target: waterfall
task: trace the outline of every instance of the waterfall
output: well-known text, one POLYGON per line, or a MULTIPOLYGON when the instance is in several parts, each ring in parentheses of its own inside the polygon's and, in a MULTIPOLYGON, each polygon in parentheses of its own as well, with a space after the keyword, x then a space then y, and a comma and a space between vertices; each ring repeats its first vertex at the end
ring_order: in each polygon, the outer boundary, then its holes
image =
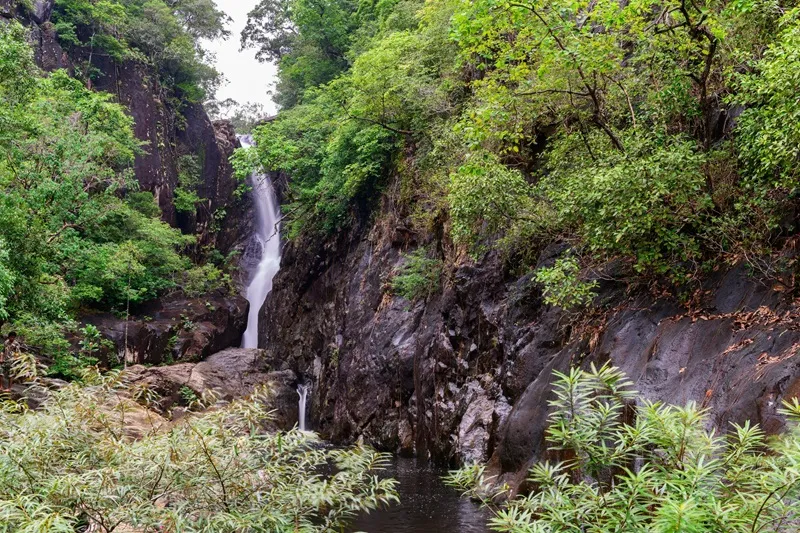
MULTIPOLYGON (((260 310, 272 288, 272 281, 279 269, 280 263, 279 223, 280 217, 279 207, 269 178, 265 175, 253 174, 251 178, 253 190, 253 197, 256 210, 256 232, 254 239, 258 245, 260 257, 258 263, 246 292, 246 299, 250 302, 247 327, 242 340, 242 348, 258 348, 258 319, 260 310)), ((252 139, 248 136, 243 136, 239 138, 243 147, 249 147, 253 145, 252 139)))
POLYGON ((299 397, 299 410, 298 412, 299 428, 302 431, 306 431, 306 405, 308 394, 310 390, 310 385, 306 384, 299 384, 297 388, 297 392, 299 397))

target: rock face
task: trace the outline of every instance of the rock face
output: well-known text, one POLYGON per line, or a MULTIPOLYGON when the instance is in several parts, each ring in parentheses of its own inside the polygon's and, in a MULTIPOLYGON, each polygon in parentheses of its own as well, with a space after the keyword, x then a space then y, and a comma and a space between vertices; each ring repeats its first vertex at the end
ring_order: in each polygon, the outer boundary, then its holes
POLYGON ((298 396, 296 391, 297 377, 291 370, 274 370, 275 362, 268 360, 264 351, 255 349, 241 349, 235 348, 218 352, 199 364, 188 363, 159 367, 133 366, 127 370, 127 379, 133 388, 144 386, 159 395, 158 407, 161 412, 167 413, 186 406, 189 402, 187 396, 193 395, 199 398, 212 391, 220 400, 229 401, 251 395, 257 388, 266 387, 270 392, 271 405, 275 410, 274 424, 281 429, 291 429, 298 422, 298 396))
POLYGON ((187 298, 179 296, 168 297, 146 304, 128 321, 122 320, 110 314, 89 315, 84 317, 84 321, 97 326, 104 337, 114 342, 117 354, 129 364, 161 364, 179 361, 198 361, 214 353, 240 344, 247 320, 248 304, 244 297, 215 294, 210 294, 200 298, 187 298))
POLYGON ((230 124, 224 121, 213 124, 201 104, 189 104, 180 111, 182 118, 160 98, 162 89, 158 80, 146 66, 130 61, 117 65, 109 58, 94 56, 92 60, 102 74, 95 82, 94 88, 118 95, 119 101, 129 109, 135 123, 134 128, 136 136, 145 143, 145 152, 136 156, 135 175, 142 189, 153 193, 162 212, 164 220, 188 233, 198 235, 198 249, 207 246, 217 247, 222 253, 227 253, 249 237, 252 206, 248 195, 237 198, 233 191, 239 186, 228 159, 240 145, 230 124), (192 156, 199 165, 199 179, 198 194, 203 200, 194 213, 179 213, 175 210, 174 199, 182 162, 192 156))
MULTIPOLYGON (((711 278, 690 308, 642 293, 627 295, 624 285, 602 282, 597 308, 581 318, 543 304, 540 292, 527 276, 517 279, 505 274, 497 258, 489 256, 477 263, 466 260, 445 276, 442 292, 415 304, 389 294, 387 281, 402 262, 401 252, 413 249, 420 243, 386 204, 371 227, 364 226, 325 244, 288 243, 273 290, 262 310, 261 340, 273 356, 316 384, 311 400, 314 425, 335 442, 349 442, 361 438, 385 450, 422 454, 449 463, 489 459, 494 471, 516 486, 531 463, 543 455, 552 370, 609 361, 627 372, 644 398, 682 404, 692 400, 709 409, 714 425, 725 432, 731 422, 753 420, 770 432, 781 431, 784 421, 777 413, 781 400, 800 395, 800 322, 795 301, 750 277, 742 266, 711 278)), ((541 261, 551 261, 558 247, 544 251, 541 261)))

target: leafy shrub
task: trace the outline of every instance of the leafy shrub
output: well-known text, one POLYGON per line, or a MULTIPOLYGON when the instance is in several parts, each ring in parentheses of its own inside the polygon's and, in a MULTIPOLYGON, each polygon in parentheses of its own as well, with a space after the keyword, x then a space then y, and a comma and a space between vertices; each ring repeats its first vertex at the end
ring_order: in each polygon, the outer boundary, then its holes
POLYGON ((733 103, 747 107, 739 118, 737 130, 737 140, 741 159, 745 163, 752 186, 760 183, 774 187, 779 186, 795 191, 798 186, 797 162, 800 155, 800 105, 796 97, 796 73, 800 65, 800 12, 795 8, 787 14, 777 40, 766 51, 762 59, 755 64, 756 70, 740 77, 741 92, 729 98, 733 103))
POLYGON ((179 390, 179 395, 182 401, 190 408, 194 406, 199 400, 199 398, 197 394, 194 390, 187 386, 182 386, 179 390))
POLYGON ((158 424, 160 420, 124 395, 124 376, 114 372, 106 376, 88 373, 83 384, 73 384, 47 394, 42 407, 34 412, 15 402, 0 403, 0 532, 68 532, 90 530, 107 533, 129 528, 143 531, 176 530, 188 532, 215 531, 338 532, 353 515, 397 500, 394 480, 379 480, 373 472, 386 464, 387 456, 365 448, 331 450, 320 446, 309 434, 298 432, 265 434, 260 427, 270 417, 263 392, 220 409, 188 417, 169 429, 158 424))
POLYGON ((456 239, 468 243, 477 243, 482 236, 492 236, 498 232, 508 228, 515 220, 524 216, 524 210, 530 199, 530 187, 521 174, 502 165, 498 159, 490 154, 480 152, 474 155, 451 176, 449 195, 450 212, 453 222, 453 234, 456 239))
POLYGON ((707 156, 699 151, 693 141, 676 138, 665 142, 657 137, 626 137, 628 147, 625 153, 610 149, 592 161, 570 154, 579 139, 563 140, 550 155, 552 173, 543 180, 541 188, 554 207, 564 226, 573 227, 591 250, 602 255, 623 255, 634 259, 637 270, 642 271, 680 273, 683 263, 698 260, 701 254, 696 232, 707 220, 712 203, 705 187, 705 176, 702 168, 707 156))
POLYGON ((201 168, 199 158, 194 155, 184 155, 179 158, 177 163, 178 173, 178 184, 175 190, 174 204, 175 208, 178 212, 189 213, 195 213, 197 206, 200 202, 201 198, 198 193, 198 188, 201 178, 201 168))
MULTIPOLYGON (((708 430, 708 415, 693 403, 683 408, 643 400, 634 408, 635 393, 623 372, 608 366, 597 369, 593 365, 590 370, 572 369, 568 375, 557 373, 547 438, 552 450, 567 459, 559 463, 542 462, 532 467, 529 478, 535 488, 531 494, 511 500, 505 508, 496 509, 491 524, 495 531, 512 533, 641 531, 670 532, 794 532, 800 507, 800 428, 800 404, 796 399, 785 407, 792 423, 787 434, 769 442, 761 429, 750 424, 732 426, 730 434, 720 435, 708 430), (631 409, 636 419, 629 422, 631 409)), ((474 484, 486 482, 481 467, 473 467, 466 472, 449 476, 450 483, 472 491, 474 484)))
POLYGON ((9 312, 7 308, 8 302, 12 294, 15 283, 16 275, 9 265, 9 252, 3 239, 0 239, 0 321, 9 318, 9 312))
POLYGON ((441 260, 429 258, 427 249, 420 248, 411 253, 404 255, 404 263, 391 279, 391 287, 394 294, 412 301, 426 297, 439 289, 443 269, 441 260))
POLYGON ((193 267, 185 272, 181 286, 184 292, 191 297, 197 297, 221 289, 231 292, 235 291, 230 275, 225 273, 212 263, 193 267))
POLYGON ((589 304, 595 296, 593 290, 597 285, 597 281, 585 281, 580 278, 580 267, 576 258, 572 257, 558 259, 552 267, 539 269, 535 276, 535 280, 544 286, 544 299, 547 304, 554 305, 567 309, 583 307, 589 304))
POLYGON ((304 230, 326 236, 347 226, 351 222, 350 214, 361 215, 368 213, 378 196, 383 180, 387 175, 393 149, 396 145, 394 133, 380 126, 346 119, 332 103, 327 95, 317 95, 304 104, 282 113, 275 121, 256 128, 254 134, 257 146, 248 150, 238 150, 234 160, 240 178, 264 170, 282 170, 292 176, 288 201, 284 211, 290 236, 295 236, 304 230))

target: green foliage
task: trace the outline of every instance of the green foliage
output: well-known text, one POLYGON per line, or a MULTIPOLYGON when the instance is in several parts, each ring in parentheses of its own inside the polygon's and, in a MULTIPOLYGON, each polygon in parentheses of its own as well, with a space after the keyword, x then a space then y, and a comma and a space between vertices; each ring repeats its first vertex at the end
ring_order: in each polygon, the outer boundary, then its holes
POLYGON ((187 386, 182 386, 178 391, 182 401, 191 408, 193 406, 197 403, 200 399, 195 391, 187 386))
POLYGON ((800 13, 796 9, 785 15, 778 39, 768 48, 761 60, 756 65, 757 71, 740 77, 741 92, 731 98, 732 102, 747 107, 740 116, 737 139, 740 156, 749 172, 748 177, 756 189, 763 189, 764 185, 786 188, 794 193, 798 186, 797 162, 800 155, 800 130, 797 125, 800 118, 800 105, 796 97, 796 73, 800 63, 800 13))
POLYGON ((10 262, 9 252, 5 245, 4 241, 0 239, 0 321, 9 318, 9 312, 7 309, 8 302, 12 295, 15 283, 16 275, 11 269, 10 262))
MULTIPOLYGON (((54 392, 45 392, 45 403, 35 412, 18 403, 4 402, 0 407, 0 528, 1 532, 110 531, 128 528, 153 531, 163 528, 189 532, 216 531, 339 532, 354 515, 397 500, 394 481, 373 474, 385 466, 388 456, 363 448, 333 450, 320 446, 310 434, 298 432, 266 434, 261 425, 269 419, 269 396, 263 391, 219 409, 187 417, 168 429, 164 420, 132 401, 125 391, 124 375, 115 372, 105 376, 87 373, 82 384, 72 384, 54 392)), ((138 391, 138 397, 147 398, 146 391, 138 391)))
POLYGON ((325 95, 321 95, 314 102, 301 105, 282 114, 279 119, 257 128, 253 134, 258 147, 247 156, 245 151, 239 151, 235 164, 242 177, 257 169, 282 169, 292 175, 289 205, 285 209, 289 217, 286 223, 292 235, 297 235, 303 228, 327 234, 340 229, 348 224, 352 209, 368 211, 377 196, 377 192, 385 177, 395 143, 395 133, 381 126, 353 121, 342 121, 338 111, 332 114, 325 95))
POLYGON ((105 340, 96 326, 89 324, 80 329, 80 333, 83 337, 79 343, 82 353, 89 357, 96 355, 109 341, 105 340))
POLYGON ((452 231, 455 238, 463 242, 472 243, 479 241, 482 235, 492 235, 509 226, 509 221, 520 217, 528 204, 529 186, 520 173, 502 165, 497 158, 488 153, 470 154, 470 159, 452 175, 448 198, 453 225, 452 231))
POLYGON ((597 150, 593 161, 574 156, 579 140, 575 137, 557 142, 549 155, 550 173, 542 180, 541 187, 564 226, 574 227, 590 250, 609 255, 617 254, 634 258, 636 269, 660 272, 680 269, 682 263, 700 258, 700 247, 696 234, 709 217, 712 202, 707 190, 703 166, 707 158, 692 141, 672 137, 666 145, 661 139, 634 137, 624 137, 628 149, 624 153, 611 149, 601 154, 597 150))
POLYGON ((235 292, 235 287, 230 276, 211 262, 206 264, 193 267, 185 272, 180 284, 182 289, 185 294, 191 297, 198 297, 221 289, 231 292, 235 292))
MULTIPOLYGON (((497 509, 491 523, 493 530, 508 533, 642 531, 669 532, 783 532, 792 530, 800 502, 798 458, 800 403, 785 405, 793 424, 785 435, 768 442, 763 431, 754 425, 734 426, 728 435, 719 435, 708 429, 707 414, 693 403, 683 408, 646 401, 632 408, 636 396, 623 372, 608 366, 587 370, 572 369, 568 375, 556 373, 548 439, 551 449, 571 458, 559 463, 540 462, 531 469, 530 480, 536 488, 530 495, 511 500, 505 508, 497 509)), ((450 483, 470 490, 474 483, 484 480, 474 467, 466 473, 451 475, 450 483)))
POLYGON ((354 15, 358 4, 351 0, 263 0, 249 13, 247 25, 242 34, 242 46, 256 48, 256 57, 263 61, 278 62, 280 74, 276 101, 279 105, 291 106, 299 103, 306 90, 330 81, 347 67, 346 53, 350 45, 351 33, 357 26, 357 19, 354 15))
POLYGON ((195 241, 160 221, 160 211, 151 193, 138 191, 131 172, 135 156, 141 148, 133 133, 133 120, 108 94, 91 91, 61 70, 44 77, 36 70, 24 30, 16 23, 0 25, 0 220, 0 324, 9 321, 29 345, 54 361, 52 373, 72 377, 77 366, 96 362, 96 353, 71 353, 63 335, 73 328, 70 319, 81 308, 119 310, 154 297, 178 285, 180 274, 192 270, 180 251, 195 241))
POLYGON ((538 270, 535 276, 536 281, 544 286, 544 299, 547 304, 559 306, 565 309, 571 309, 584 307, 590 304, 596 294, 592 291, 597 287, 597 281, 586 281, 580 278, 580 267, 577 259, 573 257, 559 258, 552 267, 545 267, 538 270))
MULTIPOLYGON (((106 54, 118 62, 129 59, 146 62, 155 67, 165 85, 175 91, 179 97, 192 101, 200 101, 206 93, 212 93, 218 81, 218 74, 206 61, 207 54, 201 45, 202 39, 212 39, 229 35, 225 27, 229 19, 216 5, 213 0, 179 0, 167 2, 160 0, 56 0, 53 15, 54 27, 62 44, 87 49, 92 54, 106 54)), ((89 62, 84 68, 87 78, 93 77, 93 66, 89 62)))
MULTIPOLYGON (((304 3, 299 2, 284 4, 285 10, 278 10, 278 3, 263 2, 256 11, 264 9, 258 19, 251 17, 250 30, 245 30, 245 40, 254 45, 253 31, 265 38, 267 29, 277 20, 290 21, 291 42, 306 43, 306 39, 316 42, 312 51, 304 44, 291 44, 291 52, 281 51, 281 82, 296 83, 295 75, 301 67, 311 78, 303 82, 302 99, 292 97, 277 119, 255 129, 256 155, 237 155, 237 166, 242 176, 256 170, 283 170, 292 177, 285 212, 290 235, 294 236, 305 230, 324 234, 342 228, 371 210, 394 163, 397 150, 444 105, 444 95, 436 86, 439 64, 436 59, 443 49, 409 31, 405 22, 401 32, 387 19, 380 24, 381 15, 365 4, 358 17, 352 17, 345 23, 337 14, 330 20, 317 19, 314 9, 329 13, 344 13, 355 7, 335 2, 304 3), (335 52, 336 78, 317 70, 320 51, 346 48, 357 35, 359 53, 335 52), (341 75, 340 55, 348 57, 349 70, 341 75), (342 32, 360 21, 360 28, 351 27, 346 38, 342 32), (375 33, 384 38, 372 40, 375 33), (337 29, 338 20, 345 25, 337 29)), ((268 47, 279 45, 267 40, 261 44, 268 47)), ((391 10, 387 3, 385 15, 391 10)))
POLYGON ((142 192, 127 202, 119 191, 134 188, 129 169, 139 145, 132 133, 132 120, 119 105, 110 102, 110 95, 90 91, 62 72, 55 72, 48 78, 37 77, 29 52, 23 54, 17 45, 24 37, 13 25, 0 31, 0 48, 21 53, 18 57, 7 59, 20 65, 14 70, 21 79, 5 78, 0 81, 4 94, 13 95, 6 108, 7 130, 15 136, 13 142, 0 143, 4 163, 0 168, 0 187, 4 192, 0 205, 0 213, 7 222, 0 229, 0 234, 7 248, 23 259, 14 263, 15 295, 6 305, 16 313, 29 311, 53 318, 62 317, 69 308, 81 305, 119 306, 128 301, 142 301, 173 285, 171 276, 185 268, 185 262, 176 251, 190 241, 161 222, 152 208, 143 210, 142 192))
POLYGON ((477 253, 496 247, 519 268, 535 264, 540 246, 557 238, 571 242, 578 253, 599 262, 621 257, 633 275, 662 277, 681 284, 698 278, 705 269, 722 261, 769 253, 777 235, 793 230, 782 215, 796 196, 795 170, 800 134, 794 131, 797 13, 794 6, 752 0, 688 3, 671 0, 656 10, 648 1, 615 2, 474 0, 363 2, 357 5, 341 1, 263 0, 252 13, 242 43, 255 47, 262 58, 280 61, 279 93, 284 109, 276 120, 257 129, 255 154, 237 156, 243 173, 256 169, 281 170, 292 176, 285 211, 290 237, 309 231, 339 229, 372 207, 387 176, 397 176, 412 218, 427 232, 444 221, 445 236, 477 253), (737 109, 723 109, 726 104, 746 107, 736 120, 737 109), (331 14, 324 28, 319 13, 331 14))
POLYGON ((197 190, 201 180, 201 168, 199 158, 194 155, 186 155, 178 158, 178 184, 175 190, 175 196, 173 201, 176 211, 184 213, 195 213, 198 205, 202 200, 197 190))
POLYGON ((443 272, 443 265, 441 260, 428 258, 429 254, 427 248, 420 248, 404 256, 402 265, 391 279, 391 286, 393 293, 406 299, 412 301, 425 298, 439 290, 441 285, 441 279, 443 272))

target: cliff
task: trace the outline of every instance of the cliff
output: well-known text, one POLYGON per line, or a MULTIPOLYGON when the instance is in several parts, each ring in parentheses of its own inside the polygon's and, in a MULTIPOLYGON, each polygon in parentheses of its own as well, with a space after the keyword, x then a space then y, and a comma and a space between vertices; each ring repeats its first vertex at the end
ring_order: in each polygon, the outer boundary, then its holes
MULTIPOLYGON (((132 60, 116 61, 107 54, 95 53, 79 47, 63 49, 51 20, 55 0, 38 0, 28 7, 14 0, 0 0, 0 20, 20 20, 27 29, 39 68, 47 72, 62 68, 73 74, 78 70, 94 72, 88 85, 95 90, 108 92, 127 108, 134 121, 134 134, 143 143, 134 163, 133 172, 140 190, 152 192, 164 221, 196 239, 195 244, 183 252, 194 260, 206 261, 214 249, 224 257, 234 251, 242 252, 252 233, 253 206, 251 196, 234 194, 240 183, 235 176, 229 158, 240 145, 231 124, 225 121, 212 122, 202 104, 176 98, 160 83, 158 74, 152 66, 132 60), (175 210, 176 191, 187 172, 186 161, 191 161, 191 185, 200 199, 193 212, 175 210)), ((82 311, 80 320, 98 326, 105 337, 113 341, 119 354, 132 363, 158 364, 172 360, 197 360, 238 343, 246 325, 247 303, 239 294, 214 294, 198 297, 173 294, 130 310, 133 314, 127 322, 114 315, 82 311)))
MULTIPOLYGON (((614 281, 602 281, 594 306, 586 313, 572 314, 543 303, 540 288, 528 276, 517 278, 505 272, 498 258, 491 254, 476 262, 463 257, 445 274, 442 291, 417 304, 392 295, 387 282, 403 261, 403 254, 422 243, 386 197, 374 223, 362 225, 325 243, 292 241, 285 248, 281 269, 262 312, 262 342, 275 358, 313 382, 313 419, 315 428, 336 442, 352 442, 361 438, 381 449, 422 455, 447 464, 490 461, 493 472, 518 487, 530 465, 545 454, 544 436, 552 371, 608 361, 626 371, 646 399, 682 404, 693 401, 710 410, 714 425, 724 432, 731 422, 753 421, 771 433, 780 431, 785 421, 776 413, 781 401, 800 394, 800 361, 795 357, 800 341, 796 301, 784 293, 781 286, 761 283, 742 265, 712 275, 689 305, 614 281)), ((552 245, 541 254, 540 265, 550 263, 564 247, 552 245)), ((615 279, 612 264, 600 278, 615 279)))
POLYGON ((116 95, 118 101, 127 107, 135 123, 135 134, 142 142, 142 152, 137 155, 134 168, 135 177, 141 189, 154 194, 165 221, 187 233, 198 236, 197 250, 207 246, 215 247, 225 254, 242 245, 251 233, 252 207, 248 195, 237 198, 234 192, 238 184, 229 161, 234 150, 240 146, 232 126, 224 121, 213 123, 201 103, 179 102, 170 99, 152 69, 146 65, 130 60, 119 63, 106 54, 94 54, 78 48, 69 53, 62 49, 50 18, 55 0, 36 0, 30 9, 21 5, 15 0, 0 0, 0 19, 20 19, 28 28, 37 63, 45 71, 64 69, 73 72, 77 63, 88 63, 82 68, 95 72, 91 87, 116 95), (198 195, 203 199, 194 213, 177 213, 174 202, 180 171, 180 158, 192 155, 199 163, 198 195))

